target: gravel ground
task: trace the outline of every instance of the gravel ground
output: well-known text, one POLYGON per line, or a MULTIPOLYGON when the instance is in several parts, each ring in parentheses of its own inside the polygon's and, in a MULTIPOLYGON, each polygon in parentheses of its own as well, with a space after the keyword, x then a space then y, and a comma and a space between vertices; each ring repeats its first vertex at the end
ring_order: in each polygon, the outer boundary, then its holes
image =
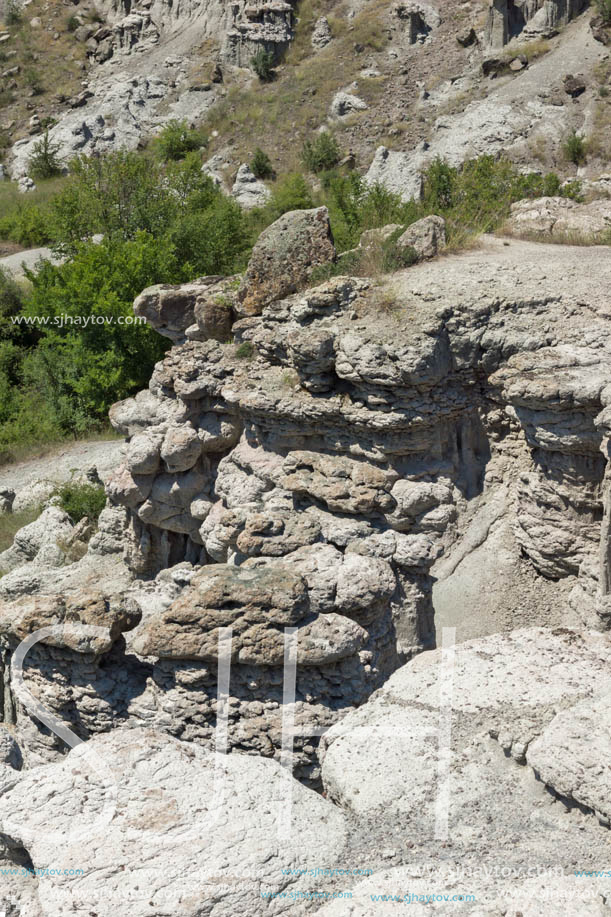
POLYGON ((0 467, 0 488, 11 488, 16 491, 21 489, 36 481, 49 480, 60 482, 69 479, 74 469, 83 470, 95 465, 101 478, 105 480, 118 463, 123 445, 123 441, 114 439, 109 441, 80 441, 70 445, 63 444, 42 457, 21 462, 17 464, 0 467))

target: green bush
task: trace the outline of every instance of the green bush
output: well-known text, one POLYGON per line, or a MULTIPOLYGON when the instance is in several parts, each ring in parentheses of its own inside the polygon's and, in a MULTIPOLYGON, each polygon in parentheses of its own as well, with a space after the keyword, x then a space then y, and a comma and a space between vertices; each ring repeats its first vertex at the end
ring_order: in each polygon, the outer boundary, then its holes
POLYGON ((254 349, 252 343, 249 341, 245 341, 236 347, 235 355, 240 359, 250 359, 254 354, 254 349))
POLYGON ((201 132, 189 127, 186 121, 172 120, 165 126, 154 142, 160 158, 165 162, 182 160, 188 153, 198 150, 206 145, 206 139, 201 132))
POLYGON ((584 162, 586 158, 586 144, 584 140, 573 131, 566 140, 563 145, 563 153, 566 160, 578 165, 584 162))
POLYGON ((274 176, 274 171, 271 160, 267 154, 259 148, 257 148, 250 163, 250 169, 257 179, 272 179, 274 176))
MULTIPOLYGON (((44 91, 44 86, 39 71, 32 67, 25 68, 24 74, 25 80, 28 86, 34 95, 41 95, 44 91)), ((46 178, 51 176, 42 176, 46 178)))
POLYGON ((264 225, 268 225, 283 214, 292 210, 309 209, 314 206, 314 202, 311 189, 304 177, 301 173, 290 173, 278 182, 270 201, 263 210, 264 216, 264 225))
POLYGON ((53 236, 51 230, 49 209, 35 204, 27 203, 4 218, 0 218, 0 238, 8 239, 29 248, 41 247, 52 241, 53 236))
POLYGON ((99 516, 105 505, 106 498, 103 486, 79 481, 69 481, 59 486, 53 494, 59 498, 60 506, 70 517, 74 524, 78 523, 82 518, 87 517, 92 523, 97 523, 99 516))
POLYGON ((273 53, 260 48, 251 58, 251 65, 256 74, 261 82, 271 82, 274 78, 275 74, 274 67, 275 59, 273 53))
POLYGON ((602 18, 605 24, 611 24, 611 0, 595 0, 595 4, 597 12, 602 18))
POLYGON ((79 20, 76 16, 72 15, 67 19, 66 26, 67 31, 72 32, 76 31, 80 24, 79 20))
POLYGON ((333 135, 326 131, 317 135, 313 141, 306 141, 303 146, 301 156, 303 164, 307 171, 317 174, 321 172, 333 169, 338 163, 340 159, 340 150, 337 142, 333 135))
POLYGON ((22 20, 22 13, 21 8, 17 0, 6 0, 4 16, 4 21, 5 25, 10 26, 18 25, 22 20))
POLYGON ((61 165, 57 155, 59 151, 59 146, 51 141, 49 137, 48 128, 41 139, 35 143, 32 149, 32 153, 28 161, 28 172, 32 178, 43 179, 49 179, 62 173, 61 165))

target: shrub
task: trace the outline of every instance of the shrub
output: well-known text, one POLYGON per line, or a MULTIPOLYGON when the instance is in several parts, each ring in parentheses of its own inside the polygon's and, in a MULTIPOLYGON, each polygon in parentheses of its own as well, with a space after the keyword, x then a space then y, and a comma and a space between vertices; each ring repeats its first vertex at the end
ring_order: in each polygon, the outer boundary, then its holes
POLYGON ((595 0, 595 4, 597 11, 602 18, 604 23, 611 25, 611 0, 595 0))
POLYGON ((309 171, 315 174, 332 169, 336 166, 340 159, 340 152, 338 144, 333 135, 326 131, 321 133, 312 141, 306 141, 303 147, 301 156, 304 167, 309 171))
POLYGON ((573 131, 568 137, 563 145, 563 153, 566 160, 578 165, 584 162, 586 158, 586 144, 583 138, 582 138, 573 131))
POLYGON ((40 95, 45 91, 40 73, 32 67, 27 67, 24 73, 25 80, 28 86, 34 95, 40 95))
POLYGON ((287 175, 280 181, 275 189, 270 202, 265 209, 267 221, 271 222, 286 212, 303 209, 311 209, 314 205, 311 189, 304 177, 301 173, 293 173, 287 175))
POLYGON ((236 347, 235 355, 240 359, 249 359, 253 357, 254 351, 253 344, 249 341, 245 341, 236 347))
POLYGON ((86 516, 92 523, 97 523, 99 516, 105 505, 106 499, 103 486, 80 481, 69 481, 59 486, 53 494, 58 497, 61 508, 70 516, 73 523, 77 523, 86 516))
POLYGON ((251 65, 256 74, 261 82, 271 82, 274 78, 275 74, 274 69, 275 58, 273 53, 260 48, 251 58, 251 65))
POLYGON ((34 144, 31 155, 28 161, 28 172, 33 178, 46 179, 61 174, 61 165, 57 155, 59 151, 59 145, 55 144, 50 140, 47 128, 41 140, 34 144))
POLYGON ((80 24, 79 20, 76 16, 72 15, 67 19, 66 25, 67 31, 72 32, 76 31, 80 24))
POLYGON ((267 154, 259 148, 257 148, 250 163, 250 169, 257 179, 270 179, 274 177, 274 171, 271 160, 267 154))
POLYGON ((22 19, 22 10, 20 4, 15 0, 7 0, 5 5, 4 20, 5 25, 9 26, 18 25, 22 19))
POLYGON ((189 153, 197 150, 206 145, 206 139, 201 132, 189 127, 186 121, 180 121, 175 119, 167 123, 156 139, 155 144, 160 157, 164 161, 177 161, 182 159, 189 153))

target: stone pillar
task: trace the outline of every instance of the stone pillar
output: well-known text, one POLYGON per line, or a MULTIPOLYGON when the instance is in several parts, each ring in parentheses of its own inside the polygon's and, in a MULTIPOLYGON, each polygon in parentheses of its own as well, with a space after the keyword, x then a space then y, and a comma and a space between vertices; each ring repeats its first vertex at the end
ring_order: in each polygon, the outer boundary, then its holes
POLYGON ((489 0, 489 7, 488 20, 486 32, 486 37, 488 45, 493 48, 502 48, 508 41, 509 34, 508 21, 508 0, 489 0))

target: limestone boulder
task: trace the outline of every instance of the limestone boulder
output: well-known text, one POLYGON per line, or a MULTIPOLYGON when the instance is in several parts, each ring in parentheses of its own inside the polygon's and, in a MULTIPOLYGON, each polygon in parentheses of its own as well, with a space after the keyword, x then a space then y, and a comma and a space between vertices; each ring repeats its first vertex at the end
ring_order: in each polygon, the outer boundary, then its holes
POLYGON ((410 248, 414 250, 419 260, 432 258, 439 254, 446 245, 446 223, 442 217, 432 215, 419 220, 411 225, 399 238, 396 244, 398 248, 410 248))
POLYGON ((294 900, 310 888, 307 876, 299 876, 299 866, 311 858, 334 863, 341 857, 346 833, 342 814, 322 797, 298 784, 277 762, 239 754, 219 756, 150 729, 118 729, 80 745, 57 763, 37 768, 23 777, 22 788, 4 794, 0 803, 3 836, 14 846, 24 847, 34 868, 44 869, 49 863, 84 864, 84 875, 59 875, 46 882, 41 900, 43 917, 67 917, 74 914, 136 914, 142 917, 200 917, 204 914, 229 917, 244 911, 253 917, 298 913, 294 900))
POLYGON ((327 208, 321 207, 310 210, 293 211, 286 213, 264 231, 254 246, 244 279, 238 293, 241 312, 246 315, 257 315, 270 303, 296 291, 305 285, 316 267, 333 262, 336 257, 327 208))

